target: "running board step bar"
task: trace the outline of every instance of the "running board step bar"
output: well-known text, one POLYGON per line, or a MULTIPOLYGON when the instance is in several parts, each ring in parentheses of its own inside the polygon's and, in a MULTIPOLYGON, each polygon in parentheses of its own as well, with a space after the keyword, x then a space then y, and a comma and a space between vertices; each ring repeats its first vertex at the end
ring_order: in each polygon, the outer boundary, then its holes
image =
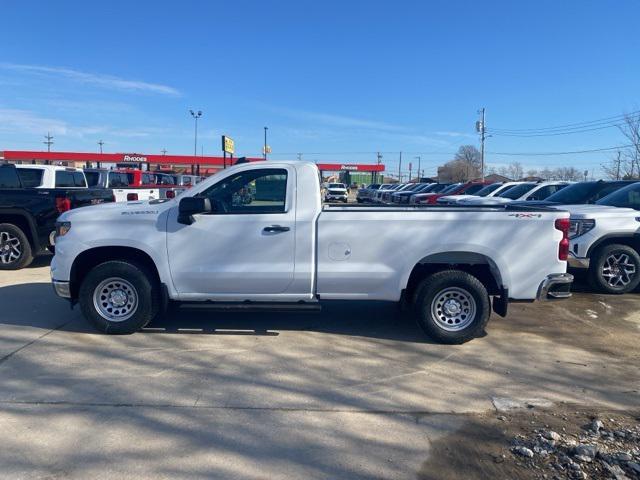
POLYGON ((286 303, 264 302, 181 302, 178 306, 182 309, 201 309, 223 311, 241 311, 245 312, 258 311, 266 311, 285 312, 292 311, 319 312, 322 308, 319 303, 286 303))

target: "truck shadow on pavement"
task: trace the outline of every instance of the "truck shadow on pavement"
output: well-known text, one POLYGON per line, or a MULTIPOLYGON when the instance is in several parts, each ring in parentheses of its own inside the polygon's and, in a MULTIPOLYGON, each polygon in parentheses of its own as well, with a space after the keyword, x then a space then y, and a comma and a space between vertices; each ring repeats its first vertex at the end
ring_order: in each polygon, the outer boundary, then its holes
MULTIPOLYGON (((307 331, 423 343, 430 341, 410 318, 400 312, 396 305, 383 302, 331 302, 319 312, 280 311, 258 311, 234 312, 204 309, 195 309, 184 306, 174 310, 153 322, 143 329, 143 333, 278 336, 280 331, 307 331)), ((42 329, 94 334, 98 332, 83 317, 78 306, 71 310, 67 301, 57 298, 49 283, 29 283, 0 287, 0 325, 29 326, 42 329)))

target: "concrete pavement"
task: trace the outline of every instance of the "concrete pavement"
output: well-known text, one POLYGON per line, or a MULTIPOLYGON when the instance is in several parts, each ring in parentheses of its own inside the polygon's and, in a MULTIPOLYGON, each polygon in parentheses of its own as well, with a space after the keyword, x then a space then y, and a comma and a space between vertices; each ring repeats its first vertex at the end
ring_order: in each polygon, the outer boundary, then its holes
POLYGON ((430 457, 432 443, 462 430, 472 416, 492 413, 500 399, 554 405, 560 402, 624 410, 640 405, 640 315, 638 295, 616 297, 579 293, 571 300, 553 304, 513 305, 508 319, 493 316, 485 337, 456 347, 433 344, 392 305, 331 303, 320 313, 226 313, 184 309, 132 336, 107 336, 95 333, 76 310, 53 295, 44 258, 35 267, 16 272, 0 272, 0 446, 0 468, 6 478, 416 478, 430 457))

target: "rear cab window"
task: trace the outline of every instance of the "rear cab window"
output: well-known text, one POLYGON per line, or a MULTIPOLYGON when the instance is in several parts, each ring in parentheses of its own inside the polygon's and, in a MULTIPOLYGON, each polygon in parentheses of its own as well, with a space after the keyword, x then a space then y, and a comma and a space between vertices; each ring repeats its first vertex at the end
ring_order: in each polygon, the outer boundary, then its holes
POLYGON ((83 172, 75 171, 59 170, 55 172, 55 188, 86 188, 87 186, 85 178, 83 172))
POLYGON ((20 168, 16 169, 21 182, 24 188, 36 188, 42 186, 44 170, 36 168, 20 168))
POLYGON ((21 183, 19 177, 15 168, 9 167, 4 167, 0 165, 0 189, 5 188, 21 188, 21 183))

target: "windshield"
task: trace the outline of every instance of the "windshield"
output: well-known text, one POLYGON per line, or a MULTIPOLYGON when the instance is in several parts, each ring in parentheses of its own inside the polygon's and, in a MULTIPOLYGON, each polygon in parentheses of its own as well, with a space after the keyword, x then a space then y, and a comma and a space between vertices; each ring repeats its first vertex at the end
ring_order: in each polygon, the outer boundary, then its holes
POLYGON ((597 201, 596 204, 617 207, 634 208, 632 209, 640 210, 640 183, 635 183, 616 191, 597 201))
POLYGON ((475 194, 477 196, 484 197, 498 189, 503 184, 499 183, 495 183, 484 187, 475 194))
POLYGON ((445 194, 450 193, 458 189, 462 184, 460 183, 456 183, 448 186, 442 190, 441 189, 440 193, 445 194))
POLYGON ((380 184, 371 184, 366 187, 367 189, 371 189, 374 190, 380 188, 380 184))
POLYGON ((450 186, 450 184, 442 184, 438 183, 433 185, 431 188, 427 190, 427 192, 432 193, 437 193, 441 192, 450 186))
POLYGON ((547 201, 565 204, 578 204, 583 203, 589 199, 591 195, 597 191, 599 185, 598 182, 581 182, 570 185, 555 193, 546 198, 547 201))
POLYGON ((509 189, 508 190, 497 195, 499 197, 506 198, 514 200, 519 198, 524 195, 537 185, 534 183, 524 183, 515 186, 509 189))
POLYGON ((328 183, 328 188, 333 189, 344 189, 346 188, 344 184, 340 183, 330 183, 329 185, 328 183))

